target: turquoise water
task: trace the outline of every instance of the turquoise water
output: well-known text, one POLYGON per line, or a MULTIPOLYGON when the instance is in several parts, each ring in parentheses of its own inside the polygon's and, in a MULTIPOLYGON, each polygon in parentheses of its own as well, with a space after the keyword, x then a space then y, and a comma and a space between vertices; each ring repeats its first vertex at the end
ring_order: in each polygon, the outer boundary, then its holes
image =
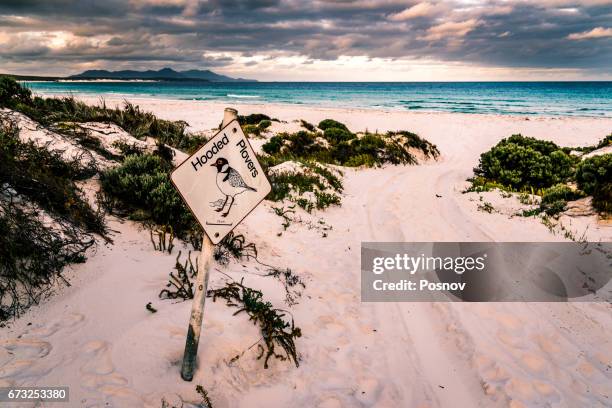
POLYGON ((528 115, 561 115, 607 117, 612 117, 612 82, 445 82, 391 83, 303 82, 289 83, 285 82, 227 83, 176 82, 26 82, 35 92, 62 95, 75 94, 164 98, 230 102, 299 104, 313 106, 380 109, 391 110, 431 111, 528 115))

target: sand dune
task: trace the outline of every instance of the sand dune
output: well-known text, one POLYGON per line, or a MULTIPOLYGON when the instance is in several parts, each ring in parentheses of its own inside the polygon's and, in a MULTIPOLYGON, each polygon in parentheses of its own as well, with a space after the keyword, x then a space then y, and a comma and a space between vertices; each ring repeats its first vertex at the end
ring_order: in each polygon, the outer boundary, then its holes
MULTIPOLYGON (((282 221, 265 201, 237 229, 258 246, 261 260, 291 268, 305 280, 307 287, 298 305, 290 309, 304 336, 296 342, 302 359, 299 369, 286 362, 274 361, 266 371, 252 349, 236 362, 229 361, 259 338, 256 328, 221 303, 207 302, 197 373, 192 384, 181 381, 179 371, 190 304, 157 300, 177 256, 154 252, 147 233, 131 222, 112 219, 109 226, 116 232, 113 245, 100 243, 85 264, 74 266, 69 273, 72 285, 0 332, 0 385, 70 385, 71 406, 98 407, 160 407, 162 397, 169 401, 197 401, 194 384, 201 384, 209 391, 215 407, 278 407, 299 406, 334 407, 475 407, 612 406, 612 317, 610 304, 501 303, 497 304, 360 303, 360 242, 365 241, 562 241, 565 237, 553 234, 536 219, 511 218, 504 212, 489 214, 478 211, 474 195, 461 194, 481 152, 512 132, 552 140, 563 145, 592 145, 611 131, 610 119, 576 118, 548 118, 321 109, 289 106, 237 105, 241 114, 261 112, 287 122, 273 125, 275 129, 297 129, 296 118, 316 122, 327 117, 341 120, 352 130, 412 130, 439 146, 442 158, 415 166, 389 166, 377 169, 345 169, 343 203, 294 223, 279 237, 282 221), (332 228, 325 237, 305 221, 321 219, 332 228), (151 301, 159 312, 151 315, 143 306, 151 301)), ((164 118, 186 120, 194 131, 206 131, 218 125, 224 106, 214 103, 142 99, 136 102, 164 118)), ((279 307, 284 303, 281 284, 249 273, 261 267, 253 261, 214 267, 210 287, 220 286, 226 278, 220 271, 260 289, 279 307)), ((612 241, 612 227, 591 216, 562 218, 563 223, 592 240, 612 241)), ((486 193, 496 207, 516 205, 516 199, 486 193)))

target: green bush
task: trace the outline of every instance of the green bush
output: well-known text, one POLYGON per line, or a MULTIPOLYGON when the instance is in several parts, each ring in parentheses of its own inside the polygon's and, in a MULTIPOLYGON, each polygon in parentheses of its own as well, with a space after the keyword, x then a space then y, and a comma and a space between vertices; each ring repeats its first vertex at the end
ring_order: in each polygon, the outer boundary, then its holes
POLYGON ((271 126, 271 120, 265 119, 264 119, 257 125, 261 132, 262 131, 266 129, 271 126))
POLYGON ((277 153, 278 153, 283 145, 283 138, 280 136, 273 136, 273 137, 269 139, 269 141, 264 144, 263 143, 262 150, 266 153, 271 155, 277 153))
POLYGON ((300 119, 300 125, 307 130, 313 132, 316 130, 316 127, 312 124, 302 119, 300 119))
POLYGON ((366 154, 357 154, 348 158, 348 160, 344 162, 344 165, 348 167, 361 167, 359 166, 371 167, 375 166, 377 163, 374 157, 370 155, 366 154))
POLYGON ((544 190, 542 194, 542 197, 539 208, 539 212, 544 212, 548 215, 555 215, 564 211, 567 207, 567 202, 575 200, 585 196, 582 192, 573 190, 568 186, 564 184, 557 184, 544 190))
POLYGON ((567 201, 572 201, 584 197, 584 194, 581 194, 581 192, 572 190, 570 187, 564 184, 557 184, 544 190, 541 201, 542 204, 549 204, 560 200, 567 201))
POLYGON ((479 166, 474 169, 477 176, 481 176, 488 180, 497 182, 516 190, 521 190, 529 188, 546 188, 565 181, 572 175, 574 160, 553 143, 519 135, 514 135, 501 141, 489 151, 481 154, 479 166))
POLYGON ((266 119, 263 120, 257 124, 248 124, 242 125, 242 128, 245 134, 248 135, 260 136, 262 132, 266 130, 270 125, 271 127, 271 121, 266 119))
POLYGON ((22 86, 16 81, 13 78, 5 76, 0 76, 0 106, 11 107, 18 103, 29 101, 31 98, 31 91, 27 88, 22 86))
POLYGON ((340 205, 341 201, 339 195, 322 192, 315 192, 316 202, 316 209, 324 209, 332 205, 340 205))
POLYGON ((267 197, 268 200, 275 201, 281 201, 285 199, 289 199, 297 204, 302 208, 309 212, 314 208, 323 209, 331 205, 340 205, 341 199, 335 192, 342 192, 343 186, 341 180, 328 169, 316 163, 305 162, 301 162, 305 170, 304 172, 284 172, 269 174, 268 177, 272 187, 272 191, 267 197), (313 193, 315 197, 314 201, 301 196, 305 193, 313 193))
POLYGON ((302 130, 293 134, 283 133, 276 135, 262 146, 263 151, 269 155, 262 158, 265 162, 279 163, 289 159, 305 161, 317 161, 323 163, 336 164, 353 167, 365 165, 369 166, 380 165, 385 163, 398 164, 416 164, 416 159, 408 149, 414 149, 421 150, 426 157, 438 157, 439 152, 436 146, 410 132, 403 131, 393 132, 383 135, 367 133, 360 137, 344 129, 337 127, 328 127, 322 136, 328 141, 328 146, 316 140, 319 134, 302 130))
POLYGON ((410 148, 414 148, 420 150, 428 157, 430 156, 434 158, 434 159, 438 157, 440 153, 436 145, 433 144, 422 138, 416 134, 408 131, 390 131, 385 135, 394 139, 398 139, 402 142, 404 147, 410 148))
POLYGON ((329 128, 335 128, 343 130, 347 132, 350 132, 348 128, 344 124, 339 122, 332 119, 325 119, 320 122, 318 126, 321 130, 325 131, 329 128))
POLYGON ((593 203, 594 207, 601 211, 608 213, 612 213, 612 154, 605 154, 588 158, 579 163, 576 174, 576 179, 580 189, 593 196, 593 203))
POLYGON ((348 141, 357 137, 347 130, 334 127, 329 128, 325 129, 324 134, 324 138, 331 143, 336 144, 340 142, 348 141))
POLYGON ((93 210, 87 201, 83 199, 82 191, 76 186, 75 181, 84 180, 94 175, 98 169, 82 166, 78 160, 66 161, 62 158, 61 152, 48 150, 46 146, 40 147, 31 142, 24 143, 19 138, 19 130, 14 124, 3 124, 0 128, 0 185, 8 184, 20 194, 25 196, 53 215, 61 217, 89 231, 104 235, 106 231, 103 215, 93 210))
POLYGON ((290 143, 291 149, 291 153, 296 157, 306 157, 311 155, 323 149, 321 146, 315 143, 316 139, 315 135, 306 131, 299 131, 295 133, 288 136, 287 139, 290 143))
POLYGON ((199 227, 190 211, 186 207, 169 179, 169 174, 172 169, 172 165, 157 155, 149 154, 127 156, 122 165, 108 170, 101 175, 100 181, 105 194, 114 200, 110 207, 126 211, 132 218, 140 220, 149 220, 160 225, 168 225, 172 226, 177 236, 184 238, 193 233, 199 232, 199 227))
POLYGON ((258 125, 263 121, 271 121, 272 119, 268 116, 264 114, 258 113, 254 114, 251 114, 246 116, 242 115, 238 115, 238 120, 241 125, 258 125))
POLYGON ((280 201, 286 198, 288 198, 292 191, 296 191, 298 195, 300 195, 306 192, 313 192, 317 189, 325 189, 325 185, 321 181, 316 175, 308 175, 299 173, 287 172, 273 174, 268 176, 273 189, 267 198, 272 201, 280 201))
POLYGON ((595 149, 599 149, 604 147, 612 145, 612 134, 611 134, 607 136, 599 142, 595 149))

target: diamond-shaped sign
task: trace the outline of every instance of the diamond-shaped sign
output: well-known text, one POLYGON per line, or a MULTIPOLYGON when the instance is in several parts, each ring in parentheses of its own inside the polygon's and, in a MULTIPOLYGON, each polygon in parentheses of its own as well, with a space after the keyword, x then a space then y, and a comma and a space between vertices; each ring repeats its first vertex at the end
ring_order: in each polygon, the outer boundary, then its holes
POLYGON ((237 120, 233 120, 196 152, 177 167, 171 174, 171 180, 190 209, 212 242, 216 245, 259 204, 271 190, 271 186, 237 120))

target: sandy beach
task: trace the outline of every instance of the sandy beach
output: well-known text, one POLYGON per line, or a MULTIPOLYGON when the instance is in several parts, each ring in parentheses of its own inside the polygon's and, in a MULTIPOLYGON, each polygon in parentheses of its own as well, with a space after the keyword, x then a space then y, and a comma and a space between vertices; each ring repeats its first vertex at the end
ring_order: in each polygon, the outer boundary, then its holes
MULTIPOLYGON (((192 383, 183 382, 178 375, 191 303, 158 300, 158 295, 175 263, 177 251, 171 255, 153 251, 148 233, 135 222, 109 218, 115 244, 99 242, 86 263, 72 266, 67 274, 71 284, 0 332, 0 386, 68 384, 73 407, 159 407, 162 398, 186 406, 196 400, 195 383, 206 387, 216 407, 481 407, 612 407, 612 307, 604 303, 361 303, 360 298, 360 243, 368 241, 567 241, 562 233, 552 231, 538 219, 512 216, 521 205, 515 196, 505 198, 498 192, 463 194, 480 154, 505 137, 518 133, 554 142, 562 146, 592 146, 612 131, 611 118, 518 116, 320 108, 294 105, 233 104, 240 114, 263 113, 278 119, 263 139, 252 139, 256 151, 274 133, 299 130, 299 118, 314 123, 330 117, 346 124, 352 132, 409 130, 437 145, 442 156, 411 166, 389 166, 367 169, 343 168, 342 205, 309 214, 303 211, 285 232, 272 202, 265 201, 236 229, 257 245, 260 260, 290 268, 305 280, 306 288, 291 313, 304 334, 297 342, 301 365, 297 368, 288 362, 271 361, 269 370, 263 369, 255 348, 248 349, 260 336, 246 317, 236 318, 222 302, 207 301, 196 374, 192 383), (477 209, 480 194, 496 208, 491 214, 477 209), (152 301, 158 312, 152 315, 143 306, 152 301), (323 238, 319 225, 331 226, 323 238), (239 360, 231 361, 233 356, 245 352, 239 360)), ((226 104, 197 101, 130 98, 134 103, 162 118, 189 122, 189 131, 210 134, 219 124, 226 104)), ((253 260, 214 266, 209 286, 220 287, 228 276, 262 290, 275 304, 282 305, 284 292, 279 282, 255 275, 262 267, 253 260)), ((612 241, 612 224, 594 214, 563 216, 559 220, 565 228, 592 241, 612 241)), ((124 99, 105 97, 107 105, 121 104, 124 99)), ((98 103, 98 97, 78 97, 89 103, 98 103)))

